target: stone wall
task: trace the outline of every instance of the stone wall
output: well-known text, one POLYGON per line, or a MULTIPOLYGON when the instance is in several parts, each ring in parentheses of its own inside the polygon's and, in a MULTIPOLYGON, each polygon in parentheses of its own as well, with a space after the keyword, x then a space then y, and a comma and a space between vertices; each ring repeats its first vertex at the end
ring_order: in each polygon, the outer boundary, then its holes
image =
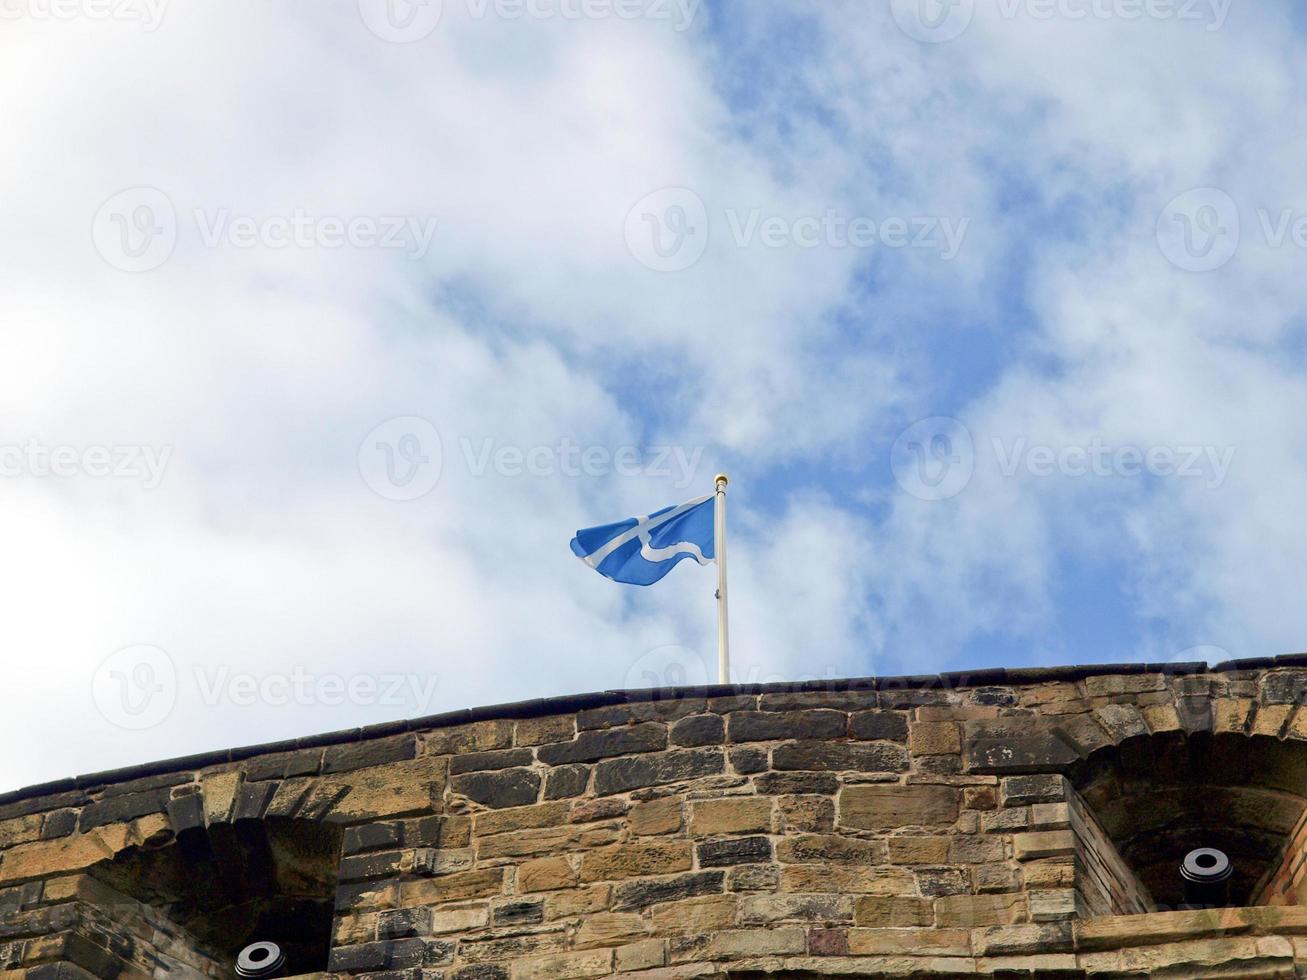
POLYGON ((1276 908, 1165 912, 1169 870, 1194 840, 1228 848, 1249 883, 1295 876, 1307 788, 1307 659, 1219 665, 1133 665, 840 682, 819 689, 735 688, 602 694, 459 713, 80 778, 0 797, 0 979, 229 975, 235 948, 252 938, 298 943, 296 972, 348 977, 479 980, 586 977, 1007 975, 1130 976, 1168 969, 1175 976, 1292 976, 1307 959, 1307 914, 1290 888, 1274 888, 1276 908))

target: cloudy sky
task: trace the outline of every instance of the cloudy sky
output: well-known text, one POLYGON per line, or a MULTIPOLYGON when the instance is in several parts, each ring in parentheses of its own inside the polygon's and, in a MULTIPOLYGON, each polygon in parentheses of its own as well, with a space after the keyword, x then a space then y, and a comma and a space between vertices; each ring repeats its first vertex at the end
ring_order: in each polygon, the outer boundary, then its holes
POLYGON ((327 0, 0 0, 0 520, 5 683, 0 684, 0 789, 159 758, 500 701, 704 679, 714 658, 714 573, 688 562, 648 591, 609 584, 569 554, 571 532, 707 494, 718 469, 731 473, 733 679, 744 682, 1122 660, 1218 659, 1292 652, 1307 644, 1301 570, 1307 560, 1307 347, 1301 310, 1307 295, 1307 63, 1302 6, 1283 0, 327 0))

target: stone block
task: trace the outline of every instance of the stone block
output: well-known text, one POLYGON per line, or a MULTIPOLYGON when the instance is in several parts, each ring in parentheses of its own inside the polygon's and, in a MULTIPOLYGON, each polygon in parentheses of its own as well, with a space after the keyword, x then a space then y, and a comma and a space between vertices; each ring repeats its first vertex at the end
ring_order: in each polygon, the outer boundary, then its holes
POLYGON ((956 821, 960 812, 961 792, 955 787, 930 785, 873 785, 848 787, 840 793, 839 816, 840 825, 863 830, 883 830, 914 826, 948 826, 956 821))
POLYGON ((773 799, 769 797, 728 797, 723 799, 695 801, 692 805, 690 830, 691 836, 702 837, 733 834, 770 833, 771 829, 773 799))

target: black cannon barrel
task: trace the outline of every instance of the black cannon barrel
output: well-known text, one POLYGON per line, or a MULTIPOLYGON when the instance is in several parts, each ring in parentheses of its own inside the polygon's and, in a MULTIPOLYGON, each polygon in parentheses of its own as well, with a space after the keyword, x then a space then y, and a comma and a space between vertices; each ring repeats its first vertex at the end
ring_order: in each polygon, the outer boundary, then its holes
POLYGON ((1186 906, 1199 908, 1222 907, 1228 905, 1229 881, 1233 867, 1227 855, 1217 848, 1199 848, 1189 852, 1185 857, 1180 870, 1184 883, 1184 897, 1186 906))

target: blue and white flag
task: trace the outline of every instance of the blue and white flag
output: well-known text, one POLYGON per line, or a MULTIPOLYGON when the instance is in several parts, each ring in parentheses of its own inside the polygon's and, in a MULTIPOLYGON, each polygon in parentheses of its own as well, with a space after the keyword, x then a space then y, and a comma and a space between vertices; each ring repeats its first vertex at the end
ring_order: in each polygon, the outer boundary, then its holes
POLYGON ((715 496, 707 496, 659 511, 648 516, 579 531, 571 542, 571 549, 581 560, 607 578, 622 583, 647 586, 660 580, 684 558, 693 558, 702 566, 716 559, 714 524, 715 496))

